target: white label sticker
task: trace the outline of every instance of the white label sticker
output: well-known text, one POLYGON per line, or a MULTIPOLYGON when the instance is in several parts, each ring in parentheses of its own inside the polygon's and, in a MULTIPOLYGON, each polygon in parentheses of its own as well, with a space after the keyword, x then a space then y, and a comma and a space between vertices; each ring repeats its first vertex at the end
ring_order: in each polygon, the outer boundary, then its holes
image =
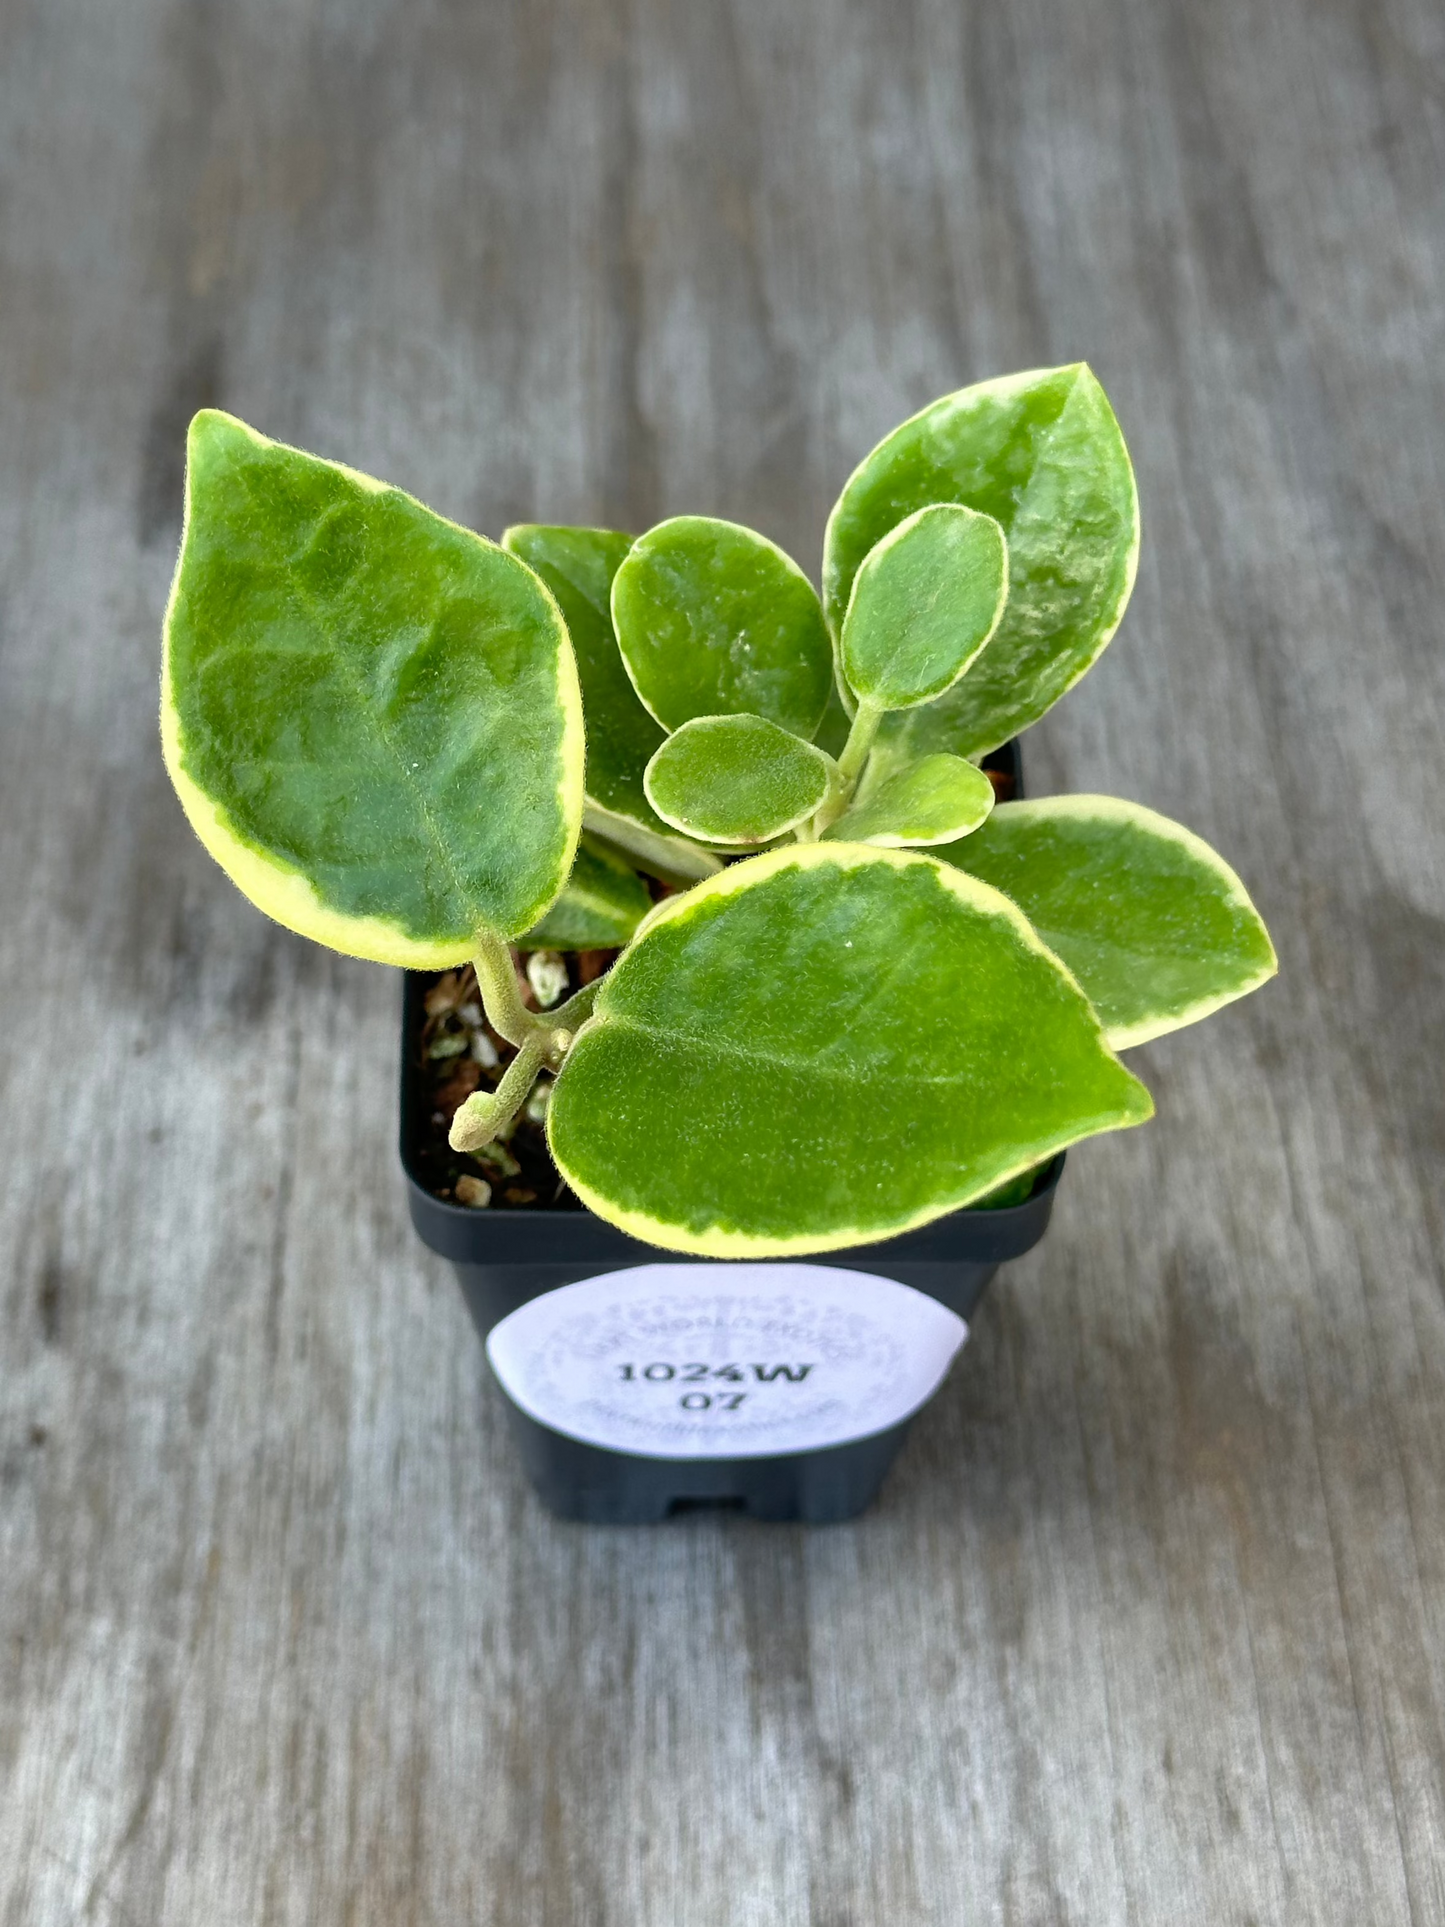
POLYGON ((940 1384, 968 1331, 965 1322, 930 1296, 888 1278, 825 1266, 786 1263, 712 1264, 659 1263, 605 1274, 539 1295, 499 1322, 488 1337, 487 1353, 497 1377, 520 1408, 548 1427, 588 1443, 655 1458, 726 1458, 767 1456, 838 1445, 889 1428, 914 1413, 940 1384))

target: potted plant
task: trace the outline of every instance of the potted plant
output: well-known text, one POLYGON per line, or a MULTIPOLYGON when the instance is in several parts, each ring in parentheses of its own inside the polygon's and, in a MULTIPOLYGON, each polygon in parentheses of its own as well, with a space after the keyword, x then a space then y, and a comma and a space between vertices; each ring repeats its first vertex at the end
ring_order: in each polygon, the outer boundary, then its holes
POLYGON ((1238 877, 1195 835, 1140 805, 1094 795, 1024 801, 1015 740, 1090 667, 1119 625, 1139 552, 1135 480, 1113 410, 1087 366, 996 379, 943 398, 890 433, 849 478, 827 526, 821 599, 792 559, 756 531, 707 517, 675 516, 641 536, 528 524, 491 543, 367 476, 271 441, 214 410, 191 423, 183 542, 165 618, 161 725, 167 767, 199 838, 252 901, 282 923, 336 949, 408 970, 404 1148, 417 1228, 457 1265, 544 1499, 574 1518, 655 1518, 679 1501, 734 1500, 763 1516, 846 1517, 869 1500, 912 1414, 940 1382, 991 1269, 1042 1236, 1066 1146, 1149 1118, 1153 1102, 1117 1053, 1202 1017, 1274 974, 1273 947, 1238 877))

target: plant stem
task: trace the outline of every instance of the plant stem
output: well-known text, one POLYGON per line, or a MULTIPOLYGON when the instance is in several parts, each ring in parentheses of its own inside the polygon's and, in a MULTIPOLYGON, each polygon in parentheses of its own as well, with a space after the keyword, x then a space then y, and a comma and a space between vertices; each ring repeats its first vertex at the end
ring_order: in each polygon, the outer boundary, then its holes
POLYGON ((820 807, 812 820, 812 837, 815 841, 846 809, 868 756, 885 712, 882 707, 864 697, 859 702, 846 743, 838 760, 839 784, 820 807))
POLYGON ((679 835, 663 836, 623 818, 589 805, 584 812, 584 829, 626 857, 633 867, 674 887, 685 888, 722 869, 722 862, 708 850, 679 835))
POLYGON ((475 1093, 466 1099, 454 1115, 449 1134, 450 1148, 463 1153, 476 1152, 494 1140, 498 1134, 516 1115, 528 1098, 538 1073, 549 1057, 548 1037, 539 1031, 522 1044, 494 1090, 486 1093, 475 1093))
POLYGON ((542 1016, 530 1010, 524 1002, 510 947, 499 938, 487 932, 478 937, 478 950, 473 962, 481 999, 489 1021, 500 1036, 523 1052, 535 1046, 540 1053, 538 1061, 556 1069, 572 1044, 575 1031, 589 1016, 601 979, 583 987, 559 1007, 542 1016))
MULTIPOLYGON (((568 1000, 549 1014, 550 1023, 554 1031, 574 1033, 591 1014, 594 1000, 605 979, 598 978, 577 992, 568 1000)), ((559 1047, 563 1051, 570 1046, 570 1034, 567 1045, 559 1047)))
POLYGON ((509 1043, 521 1048, 541 1030, 551 1030, 553 1024, 541 1022, 523 1000, 510 947, 500 938, 487 931, 477 936, 477 951, 473 963, 479 990, 487 1016, 494 1029, 509 1043))
POLYGON ((557 1070, 571 1046, 576 1029, 587 1019, 601 983, 600 979, 584 987, 557 1009, 540 1018, 523 1003, 509 945, 490 935, 480 938, 474 966, 484 1006, 493 1029, 518 1049, 494 1090, 471 1094, 455 1112, 448 1136, 453 1150, 472 1153, 494 1140, 525 1104, 541 1069, 557 1070))
POLYGON ((839 768, 850 793, 862 770, 885 712, 881 706, 867 698, 861 698, 846 743, 838 761, 839 768))

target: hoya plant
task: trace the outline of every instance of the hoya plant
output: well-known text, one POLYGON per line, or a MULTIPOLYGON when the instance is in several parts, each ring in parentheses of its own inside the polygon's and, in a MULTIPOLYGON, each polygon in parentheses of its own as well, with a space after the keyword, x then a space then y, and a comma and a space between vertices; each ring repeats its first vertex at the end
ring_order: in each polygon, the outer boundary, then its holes
POLYGON ((1135 578, 1139 531, 1135 478, 1113 410, 1087 366, 1075 365, 988 381, 937 401, 892 432, 854 471, 827 523, 820 596, 801 567, 761 533, 714 517, 678 515, 642 534, 526 524, 488 541, 366 475, 272 441, 224 413, 203 411, 189 429, 184 539, 165 618, 162 729, 167 766, 196 834, 244 893, 280 923, 349 955, 430 971, 471 963, 492 1029, 515 1053, 454 1115, 452 1146, 474 1153, 505 1132, 545 1073, 549 1149, 566 1183, 598 1215, 655 1245, 718 1257, 804 1254, 881 1240, 968 1205, 1016 1196, 1062 1147, 1149 1118, 1152 1099, 1118 1053, 1199 1019, 1263 982, 1277 967, 1268 936, 1236 874, 1192 832, 1138 804, 1100 795, 997 802, 982 759, 1040 718, 1094 662, 1117 629, 1135 578), (611 968, 553 1009, 534 1009, 516 969, 517 949, 620 950, 611 968))

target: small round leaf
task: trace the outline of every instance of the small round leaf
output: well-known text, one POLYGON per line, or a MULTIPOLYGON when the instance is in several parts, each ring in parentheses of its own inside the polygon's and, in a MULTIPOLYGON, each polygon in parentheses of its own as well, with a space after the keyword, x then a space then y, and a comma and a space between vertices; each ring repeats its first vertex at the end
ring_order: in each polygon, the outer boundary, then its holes
POLYGON ((851 475, 828 522, 823 573, 825 603, 834 634, 840 634, 855 578, 873 547, 902 520, 926 504, 960 503, 993 516, 1003 527, 1009 547, 1010 593, 1000 626, 972 670, 932 703, 885 719, 881 741, 909 758, 937 749, 973 758, 993 749, 1035 721, 1089 668, 1117 629, 1134 582, 1139 538, 1138 502, 1126 445, 1106 396, 1086 364, 1077 364, 994 379, 941 398, 888 435, 851 475))
POLYGON ((694 717, 746 713, 762 716, 809 740, 822 720, 832 685, 832 648, 816 592, 796 564, 764 536, 732 522, 685 515, 663 522, 638 540, 617 571, 612 590, 612 613, 623 660, 642 703, 663 727, 673 731, 694 717))
POLYGON ((950 502, 923 508, 896 525, 868 554, 856 576, 842 632, 842 668, 853 695, 886 710, 901 710, 932 701, 960 677, 994 634, 1008 598, 1008 550, 1001 526, 991 517, 950 502))
POLYGON ((950 842, 977 829, 993 809, 995 792, 986 774, 963 759, 940 752, 902 768, 853 806, 825 832, 825 838, 884 847, 926 846, 950 842))
POLYGON ((662 819, 693 836, 718 844, 743 845, 760 843, 794 828, 815 813, 827 794, 833 765, 822 751, 766 719, 746 714, 696 718, 682 725, 653 756, 646 773, 647 798, 662 819))

